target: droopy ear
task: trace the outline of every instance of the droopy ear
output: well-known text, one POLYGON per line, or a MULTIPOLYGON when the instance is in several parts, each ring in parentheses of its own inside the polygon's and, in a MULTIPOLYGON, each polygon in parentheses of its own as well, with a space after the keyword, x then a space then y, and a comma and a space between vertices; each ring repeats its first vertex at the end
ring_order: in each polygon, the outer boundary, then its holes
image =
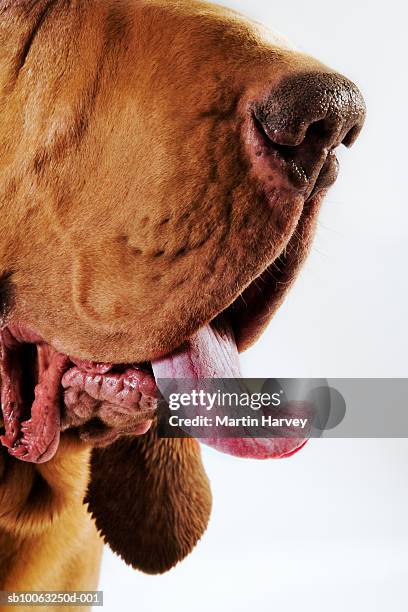
POLYGON ((126 563, 149 574, 164 573, 189 554, 206 529, 211 509, 211 494, 208 480, 202 465, 198 442, 193 439, 159 439, 155 428, 139 438, 123 438, 107 448, 94 449, 91 461, 91 476, 86 501, 100 531, 112 550, 120 555, 126 563))

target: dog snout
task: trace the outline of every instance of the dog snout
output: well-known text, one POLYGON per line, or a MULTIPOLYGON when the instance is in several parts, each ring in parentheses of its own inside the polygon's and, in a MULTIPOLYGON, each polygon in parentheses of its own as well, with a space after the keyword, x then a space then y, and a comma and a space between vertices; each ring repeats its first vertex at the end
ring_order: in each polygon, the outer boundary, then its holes
POLYGON ((313 72, 287 77, 265 98, 254 104, 252 110, 256 127, 263 140, 264 153, 268 154, 268 146, 279 159, 287 179, 291 186, 302 192, 307 198, 319 191, 332 185, 337 178, 338 166, 335 150, 341 143, 348 147, 354 143, 362 128, 365 116, 365 104, 361 93, 354 83, 341 75, 329 72, 313 72))

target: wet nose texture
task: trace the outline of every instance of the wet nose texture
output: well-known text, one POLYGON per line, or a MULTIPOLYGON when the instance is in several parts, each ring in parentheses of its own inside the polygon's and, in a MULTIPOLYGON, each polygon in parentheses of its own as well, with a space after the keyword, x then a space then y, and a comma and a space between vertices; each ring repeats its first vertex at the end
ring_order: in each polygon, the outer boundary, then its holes
POLYGON ((333 149, 342 144, 348 147, 353 144, 362 128, 365 116, 365 105, 363 97, 357 87, 346 78, 335 73, 312 72, 288 77, 267 97, 253 106, 253 115, 256 126, 267 144, 272 147, 284 164, 288 179, 293 186, 305 192, 306 198, 334 183, 338 173, 338 163, 333 149))

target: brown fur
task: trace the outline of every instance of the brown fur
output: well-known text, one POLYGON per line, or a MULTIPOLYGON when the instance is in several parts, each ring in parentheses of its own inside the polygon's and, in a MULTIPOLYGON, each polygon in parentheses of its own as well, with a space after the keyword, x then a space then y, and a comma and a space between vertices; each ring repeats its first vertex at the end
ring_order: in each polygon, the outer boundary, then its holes
POLYGON ((231 303, 242 289, 279 254, 298 221, 303 199, 282 195, 272 210, 266 205, 241 146, 242 109, 247 101, 269 89, 284 75, 307 68, 324 69, 318 62, 265 42, 254 26, 230 12, 196 2, 91 0, 72 2, 22 2, 22 8, 3 6, 0 24, 0 49, 7 48, 0 61, 2 121, 0 131, 0 206, 6 239, 0 244, 2 268, 11 272, 15 293, 14 316, 37 330, 43 337, 68 354, 114 362, 150 359, 170 350, 231 303), (234 264, 244 259, 245 267, 234 264))
MULTIPOLYGON (((241 143, 247 101, 268 91, 285 75, 306 70, 327 71, 321 64, 286 47, 234 12, 197 2, 165 0, 0 0, 0 277, 4 282, 0 300, 5 320, 23 321, 61 352, 83 358, 117 363, 149 360, 172 349, 233 302, 240 292, 282 252, 302 214, 302 198, 278 193, 273 209, 266 204, 241 143)), ((91 589, 96 587, 102 543, 96 529, 127 562, 148 572, 161 572, 171 567, 190 551, 206 527, 212 502, 195 441, 158 440, 154 432, 140 439, 120 441, 108 449, 94 451, 90 468, 91 449, 65 434, 55 459, 35 468, 0 454, 0 573, 2 589, 91 589), (90 478, 87 500, 97 526, 83 502, 90 478)), ((319 206, 314 207, 299 224, 300 239, 287 251, 298 269, 303 262, 319 206)), ((280 284, 279 301, 293 277, 280 284)))
POLYGON ((15 460, 2 451, 0 457, 0 537, 1 545, 0 588, 5 591, 50 590, 87 590, 97 586, 102 543, 95 526, 83 502, 88 481, 90 449, 82 446, 68 435, 63 437, 57 454, 50 462, 35 467, 15 460))

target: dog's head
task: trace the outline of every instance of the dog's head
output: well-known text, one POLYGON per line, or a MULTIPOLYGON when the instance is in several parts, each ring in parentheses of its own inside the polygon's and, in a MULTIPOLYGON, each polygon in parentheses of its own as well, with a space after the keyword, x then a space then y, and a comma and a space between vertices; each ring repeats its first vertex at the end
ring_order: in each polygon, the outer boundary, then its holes
MULTIPOLYGON (((2 276, 3 355, 2 386, 20 404, 28 396, 12 385, 22 358, 21 346, 37 346, 22 352, 26 363, 36 359, 37 394, 48 397, 48 439, 28 444, 42 428, 44 401, 34 400, 28 436, 21 435, 16 414, 9 410, 14 429, 3 438, 11 453, 30 460, 48 460, 57 447, 55 400, 63 380, 67 428, 75 426, 92 438, 87 424, 97 414, 106 427, 102 439, 112 441, 116 432, 145 434, 151 422, 153 374, 139 365, 152 362, 160 375, 186 375, 192 368, 199 375, 237 373, 235 351, 247 348, 258 337, 287 292, 307 254, 321 201, 337 175, 336 146, 353 144, 363 124, 365 109, 361 95, 353 83, 310 57, 292 50, 285 41, 232 11, 199 2, 90 0, 76 5, 53 1, 11 3, 0 1, 0 110, 0 203, 1 211, 0 272, 2 276), (119 392, 133 381, 144 418, 112 414, 119 392), (102 396, 99 388, 108 383, 117 387, 102 396), (234 360, 229 370, 225 355, 234 360)), ((131 443, 137 462, 124 441, 96 454, 89 498, 102 530, 126 559, 151 571, 164 569, 188 551, 203 529, 209 508, 208 492, 193 442, 154 442, 152 433, 131 443), (118 521, 120 503, 109 498, 113 491, 132 512, 133 529, 143 550, 152 548, 146 534, 166 522, 177 526, 177 534, 162 555, 165 560, 144 562, 134 556, 134 548, 118 521), (164 496, 169 507, 146 516, 139 500, 152 505, 164 496), (196 522, 185 510, 196 502, 201 509, 196 522), (119 475, 112 454, 130 469, 119 475), (145 492, 135 501, 133 488, 145 492)), ((132 396, 128 408, 133 409, 137 398, 132 396)))

